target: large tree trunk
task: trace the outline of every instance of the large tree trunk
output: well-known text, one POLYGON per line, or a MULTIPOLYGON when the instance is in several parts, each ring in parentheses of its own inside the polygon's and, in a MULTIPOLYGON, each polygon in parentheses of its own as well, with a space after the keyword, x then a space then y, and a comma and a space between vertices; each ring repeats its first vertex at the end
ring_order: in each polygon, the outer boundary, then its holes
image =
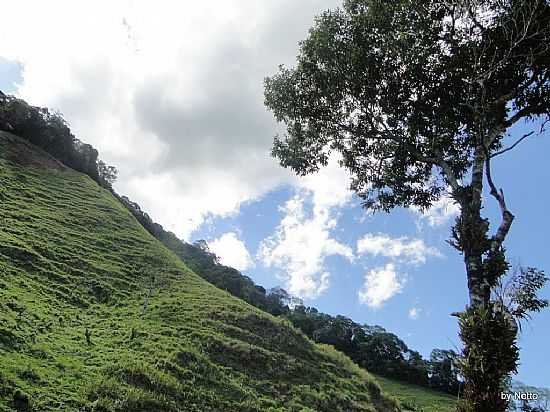
POLYGON ((484 287, 483 274, 482 256, 478 254, 469 255, 465 254, 464 258, 468 282, 468 287, 470 306, 485 306, 488 302, 488 298, 486 288, 484 287))
POLYGON ((487 220, 481 217, 484 168, 484 153, 482 149, 478 148, 475 156, 471 184, 463 188, 453 195, 460 205, 461 215, 454 228, 455 238, 455 247, 463 254, 467 276, 470 305, 474 307, 487 305, 490 298, 490 288, 486 280, 483 264, 483 255, 488 249, 488 243, 487 234, 489 226, 487 220))
MULTIPOLYGON (((503 273, 496 273, 491 261, 501 250, 501 244, 511 224, 510 213, 503 209, 503 223, 493 238, 488 237, 489 221, 481 217, 484 168, 486 162, 484 150, 478 147, 473 166, 471 184, 453 195, 461 206, 461 213, 453 229, 454 245, 463 254, 468 283, 469 305, 464 313, 460 313, 460 336, 464 344, 462 373, 465 379, 464 399, 458 410, 462 412, 505 412, 509 403, 500 397, 504 381, 515 368, 518 355, 516 344, 516 331, 510 323, 506 313, 491 300, 491 289, 495 282, 503 273)), ((487 167, 488 178, 492 194, 495 190, 490 175, 490 169, 487 167)), ((505 201, 502 196, 501 208, 505 201)))

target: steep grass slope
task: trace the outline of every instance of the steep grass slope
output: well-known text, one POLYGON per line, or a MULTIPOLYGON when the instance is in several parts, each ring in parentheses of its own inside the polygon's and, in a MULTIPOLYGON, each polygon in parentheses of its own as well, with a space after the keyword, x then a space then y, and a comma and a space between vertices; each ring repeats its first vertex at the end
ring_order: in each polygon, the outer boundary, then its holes
POLYGON ((385 392, 392 394, 399 400, 404 411, 429 412, 455 412, 457 404, 457 397, 427 388, 414 385, 404 382, 393 380, 380 376, 376 376, 377 381, 385 392))
POLYGON ((397 406, 382 393, 372 377, 331 348, 315 345, 286 322, 272 317, 216 288, 194 274, 175 256, 145 231, 122 205, 90 179, 65 167, 41 151, 8 134, 0 132, 0 410, 71 411, 394 411, 397 406))

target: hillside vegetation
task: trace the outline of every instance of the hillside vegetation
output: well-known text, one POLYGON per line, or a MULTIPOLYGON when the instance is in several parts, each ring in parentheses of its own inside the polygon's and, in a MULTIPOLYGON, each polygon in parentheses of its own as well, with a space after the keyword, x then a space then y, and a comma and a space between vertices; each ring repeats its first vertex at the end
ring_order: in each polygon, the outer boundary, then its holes
POLYGON ((193 273, 174 255, 143 229, 128 211, 111 194, 84 175, 67 168, 48 155, 13 135, 0 132, 0 363, 0 410, 71 411, 81 410, 96 411, 385 411, 398 410, 396 403, 385 396, 370 375, 330 347, 315 345, 286 321, 274 318, 214 287, 193 273))
POLYGON ((404 411, 430 412, 456 412, 457 397, 442 393, 438 391, 421 387, 420 386, 376 375, 376 379, 384 391, 393 394, 400 402, 404 411))

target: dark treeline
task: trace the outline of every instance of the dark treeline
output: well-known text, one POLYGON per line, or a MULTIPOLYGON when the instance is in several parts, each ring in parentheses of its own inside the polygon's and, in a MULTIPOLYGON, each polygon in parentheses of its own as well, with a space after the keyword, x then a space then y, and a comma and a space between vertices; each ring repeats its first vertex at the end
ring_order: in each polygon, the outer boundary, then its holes
POLYGON ((23 100, 12 96, 6 95, 0 91, 0 130, 10 132, 39 147, 66 165, 89 176, 103 187, 110 189, 117 176, 117 171, 115 167, 106 165, 103 161, 98 159, 98 152, 92 145, 83 143, 73 135, 67 123, 59 112, 53 112, 46 108, 31 106, 23 100))
POLYGON ((196 273, 209 282, 256 307, 273 315, 284 317, 315 342, 329 344, 344 353, 360 366, 374 373, 455 394, 460 390, 457 353, 451 350, 433 349, 429 360, 425 360, 418 352, 411 349, 396 335, 379 326, 361 325, 343 316, 333 316, 319 312, 316 308, 304 306, 301 300, 292 296, 281 288, 266 289, 254 283, 252 279, 233 268, 220 264, 217 256, 210 252, 206 241, 199 241, 192 244, 185 243, 156 223, 135 203, 115 192, 111 187, 117 176, 117 169, 107 165, 98 158, 98 151, 90 145, 82 142, 73 135, 61 114, 43 108, 31 106, 24 101, 0 92, 0 130, 10 132, 41 148, 66 165, 89 176, 102 186, 110 190, 125 207, 129 210, 145 229, 179 257, 196 273))

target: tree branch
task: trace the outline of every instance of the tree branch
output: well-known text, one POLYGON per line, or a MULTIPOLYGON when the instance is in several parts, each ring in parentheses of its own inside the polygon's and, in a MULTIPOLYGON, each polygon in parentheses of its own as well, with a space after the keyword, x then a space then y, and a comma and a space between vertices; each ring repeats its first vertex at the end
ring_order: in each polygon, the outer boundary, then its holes
POLYGON ((505 153, 513 149, 522 141, 528 137, 534 134, 534 130, 530 132, 525 134, 520 138, 512 145, 509 147, 499 151, 490 155, 490 158, 493 158, 500 155, 505 153))
POLYGON ((437 158, 436 161, 436 165, 440 166, 444 172, 447 180, 453 191, 454 192, 458 191, 461 187, 453 171, 449 165, 444 159, 443 156, 439 150, 435 150, 437 158))
POLYGON ((486 151, 484 151, 485 146, 482 142, 481 144, 476 145, 472 170, 471 186, 475 191, 476 197, 472 200, 479 202, 481 205, 481 200, 483 184, 483 174, 484 162, 487 157, 486 151))
POLYGON ((417 150, 415 146, 399 136, 394 136, 386 125, 382 122, 381 124, 392 139, 398 143, 405 145, 415 160, 420 162, 438 166, 442 169, 449 184, 454 191, 458 191, 461 187, 456 176, 450 166, 445 160, 442 153, 437 149, 434 150, 436 157, 427 157, 417 150))
POLYGON ((505 122, 506 128, 510 127, 518 121, 525 117, 526 117, 532 114, 534 109, 536 108, 533 107, 527 107, 517 112, 505 122))
POLYGON ((514 216, 508 209, 505 200, 503 190, 497 190, 496 186, 493 181, 491 173, 491 166, 490 164, 491 158, 488 154, 487 148, 485 148, 486 154, 485 162, 487 179, 490 189, 490 194, 498 201, 502 216, 502 221, 495 235, 493 236, 490 249, 492 253, 496 252, 501 246, 505 239, 514 220, 514 216))

